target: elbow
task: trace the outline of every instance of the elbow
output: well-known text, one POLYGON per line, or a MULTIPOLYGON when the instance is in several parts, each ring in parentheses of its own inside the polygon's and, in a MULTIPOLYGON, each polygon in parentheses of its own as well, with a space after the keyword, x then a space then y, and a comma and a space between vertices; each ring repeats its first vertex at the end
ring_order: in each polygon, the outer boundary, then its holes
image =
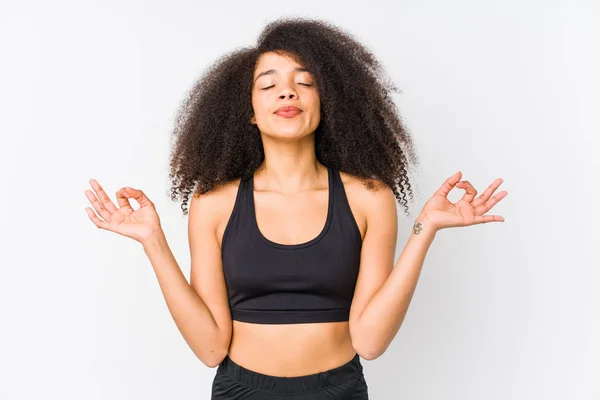
POLYGON ((374 345, 369 343, 363 344, 359 344, 353 343, 353 346, 358 355, 362 358, 369 361, 374 360, 381 356, 384 353, 385 349, 381 349, 374 345))
POLYGON ((216 358, 213 358, 209 359, 201 360, 205 366, 206 365, 209 368, 213 369, 219 366, 222 361, 222 359, 216 358))
POLYGON ((366 360, 371 361, 376 359, 382 355, 384 353, 376 351, 372 351, 356 350, 360 357, 366 360))
POLYGON ((205 365, 210 368, 215 368, 219 366, 228 354, 228 349, 222 350, 210 350, 209 352, 202 354, 195 353, 198 359, 205 365))
POLYGON ((203 364, 210 368, 214 368, 219 366, 228 354, 231 340, 231 336, 230 334, 226 336, 219 335, 210 342, 199 343, 197 347, 193 348, 195 355, 201 360, 203 364))

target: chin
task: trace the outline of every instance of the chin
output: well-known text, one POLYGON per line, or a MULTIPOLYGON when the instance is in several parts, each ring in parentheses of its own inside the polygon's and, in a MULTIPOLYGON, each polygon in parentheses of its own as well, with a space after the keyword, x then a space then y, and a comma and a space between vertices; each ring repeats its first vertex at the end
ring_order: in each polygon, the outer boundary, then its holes
POLYGON ((301 132, 303 131, 293 130, 279 129, 276 133, 272 132, 265 135, 272 139, 283 140, 298 140, 310 135, 312 133, 301 132))
POLYGON ((297 139, 307 135, 310 133, 305 125, 300 123, 289 123, 282 123, 270 124, 264 129, 258 129, 262 134, 268 137, 275 139, 289 139, 293 138, 297 139))
POLYGON ((272 137, 272 138, 280 140, 284 140, 295 141, 301 139, 306 136, 308 136, 308 134, 295 133, 291 133, 287 134, 284 132, 279 132, 278 134, 270 136, 272 137))

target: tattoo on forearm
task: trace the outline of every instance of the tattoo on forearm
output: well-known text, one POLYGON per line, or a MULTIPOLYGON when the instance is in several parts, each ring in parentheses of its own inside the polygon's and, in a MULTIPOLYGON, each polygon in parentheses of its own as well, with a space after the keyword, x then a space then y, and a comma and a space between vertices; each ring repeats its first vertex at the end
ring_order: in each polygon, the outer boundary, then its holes
POLYGON ((421 232, 422 228, 422 224, 420 222, 416 222, 413 227, 413 230, 414 234, 418 235, 421 232))

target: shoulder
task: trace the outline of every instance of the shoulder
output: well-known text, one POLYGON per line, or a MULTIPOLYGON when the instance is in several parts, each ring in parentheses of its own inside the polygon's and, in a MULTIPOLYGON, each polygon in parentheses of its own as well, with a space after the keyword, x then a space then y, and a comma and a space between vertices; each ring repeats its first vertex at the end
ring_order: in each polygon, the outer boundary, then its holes
POLYGON ((396 214, 396 198, 391 188, 382 181, 374 178, 363 178, 340 171, 340 176, 351 208, 362 235, 364 239, 369 220, 377 220, 383 218, 393 218, 396 214))
POLYGON ((395 204, 396 200, 395 195, 389 186, 379 179, 371 178, 365 179, 340 171, 340 176, 345 190, 348 197, 352 197, 356 204, 362 208, 370 208, 374 206, 385 205, 395 204))
POLYGON ((192 194, 190 201, 190 212, 193 206, 192 204, 196 205, 196 208, 201 207, 200 204, 213 207, 214 208, 219 206, 221 202, 236 196, 238 188, 240 184, 240 179, 238 178, 216 186, 209 191, 201 194, 197 191, 192 194))
POLYGON ((223 233, 228 220, 233 210, 241 180, 237 179, 224 183, 205 193, 201 194, 197 192, 190 197, 189 212, 190 226, 198 225, 202 221, 209 224, 217 238, 220 246, 223 233))

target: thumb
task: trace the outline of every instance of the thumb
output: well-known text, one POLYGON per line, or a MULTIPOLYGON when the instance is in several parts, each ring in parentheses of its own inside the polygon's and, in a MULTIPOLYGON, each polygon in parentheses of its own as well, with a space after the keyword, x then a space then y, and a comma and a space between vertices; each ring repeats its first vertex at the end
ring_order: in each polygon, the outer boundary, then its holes
POLYGON ((129 187, 126 187, 127 193, 135 200, 139 203, 141 207, 146 207, 148 206, 153 207, 154 205, 150 199, 145 195, 143 191, 129 187))

